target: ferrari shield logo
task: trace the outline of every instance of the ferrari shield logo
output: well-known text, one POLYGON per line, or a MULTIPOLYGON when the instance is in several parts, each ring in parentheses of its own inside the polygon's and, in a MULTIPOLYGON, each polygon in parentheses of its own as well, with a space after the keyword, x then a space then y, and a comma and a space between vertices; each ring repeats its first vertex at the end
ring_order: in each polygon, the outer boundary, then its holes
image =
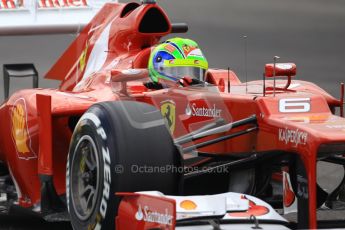
POLYGON ((174 102, 170 100, 166 101, 161 102, 161 113, 163 117, 164 117, 172 135, 174 133, 175 127, 176 107, 174 102))
POLYGON ((82 73, 86 65, 87 52, 88 50, 89 43, 87 42, 86 46, 82 53, 80 57, 79 64, 80 73, 81 71, 82 73))

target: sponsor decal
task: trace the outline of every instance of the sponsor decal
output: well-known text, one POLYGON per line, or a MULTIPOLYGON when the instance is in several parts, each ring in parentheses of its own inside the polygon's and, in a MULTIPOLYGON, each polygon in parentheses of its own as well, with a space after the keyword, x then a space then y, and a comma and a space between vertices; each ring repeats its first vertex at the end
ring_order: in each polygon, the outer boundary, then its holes
MULTIPOLYGON (((92 31, 92 35, 88 35, 89 37, 90 44, 92 43, 94 44, 92 48, 92 50, 90 46, 91 51, 88 51, 89 55, 88 55, 84 72, 80 81, 76 86, 75 89, 77 90, 85 85, 85 81, 86 83, 90 77, 91 78, 93 74, 100 70, 103 67, 108 56, 108 53, 103 51, 108 49, 108 42, 111 25, 111 22, 110 24, 106 26, 95 42, 91 42, 91 41, 96 39, 93 33, 97 30, 99 26, 93 28, 89 31, 92 31)), ((79 78, 78 74, 76 77, 79 78)))
POLYGON ((203 55, 200 49, 196 47, 193 47, 186 45, 184 47, 183 45, 183 50, 185 57, 192 56, 199 57, 203 57, 203 55))
POLYGON ((195 210, 197 208, 197 204, 194 202, 190 200, 185 200, 180 203, 180 207, 186 210, 195 210))
POLYGON ((336 124, 332 125, 326 125, 327 128, 332 129, 345 129, 345 124, 336 124))
POLYGON ((28 127, 27 110, 26 104, 25 100, 23 98, 16 100, 10 112, 11 113, 12 137, 13 140, 16 148, 17 154, 20 159, 24 159, 27 160, 37 158, 36 154, 33 150, 31 146, 32 140, 31 142, 31 138, 28 127))
POLYGON ((331 129, 337 129, 342 131, 345 132, 345 120, 343 119, 337 119, 334 117, 332 117, 336 119, 330 119, 328 120, 324 123, 326 128, 331 129))
POLYGON ((172 215, 168 213, 168 209, 165 209, 165 213, 161 213, 157 211, 151 210, 148 206, 144 206, 144 208, 141 207, 141 205, 139 205, 138 210, 135 215, 136 220, 139 221, 143 221, 153 223, 163 224, 168 225, 172 225, 173 223, 173 217, 172 215))
POLYGON ((216 118, 221 117, 222 110, 217 108, 215 104, 210 108, 203 107, 199 107, 194 103, 191 104, 193 105, 188 104, 186 109, 185 111, 186 115, 190 116, 207 117, 211 117, 216 118))
POLYGON ((191 51, 190 52, 188 55, 189 56, 200 57, 204 57, 203 54, 200 49, 195 49, 191 51))
POLYGON ((305 116, 299 116, 285 117, 282 119, 289 121, 305 123, 323 123, 327 121, 330 117, 329 115, 309 115, 305 116))
POLYGON ((88 5, 88 4, 87 0, 37 0, 37 4, 39 9, 43 9, 60 8, 76 8, 87 7, 88 5))
POLYGON ((196 49, 193 47, 191 47, 187 45, 185 45, 184 44, 183 49, 185 56, 189 56, 188 55, 192 49, 196 49))
POLYGON ((85 48, 82 52, 82 53, 79 60, 79 68, 80 72, 83 72, 85 68, 86 64, 87 53, 89 46, 89 41, 87 41, 85 48))
POLYGON ((162 115, 165 119, 166 123, 168 126, 171 133, 172 134, 174 133, 176 121, 176 106, 174 101, 168 100, 166 101, 161 102, 161 113, 162 115))
POLYGON ((276 65, 276 69, 277 68, 284 70, 288 70, 292 68, 294 66, 291 64, 281 63, 277 63, 276 65))
POLYGON ((173 53, 176 49, 173 45, 169 44, 168 43, 165 47, 165 48, 168 52, 173 53))
POLYGON ((307 142, 308 137, 308 133, 298 130, 300 129, 293 130, 286 128, 284 129, 280 128, 279 131, 279 141, 286 143, 284 144, 288 144, 290 143, 295 145, 296 148, 299 145, 305 145, 307 142))
POLYGON ((23 1, 24 0, 1 0, 0 3, 0 10, 11 10, 21 8, 24 6, 23 1))

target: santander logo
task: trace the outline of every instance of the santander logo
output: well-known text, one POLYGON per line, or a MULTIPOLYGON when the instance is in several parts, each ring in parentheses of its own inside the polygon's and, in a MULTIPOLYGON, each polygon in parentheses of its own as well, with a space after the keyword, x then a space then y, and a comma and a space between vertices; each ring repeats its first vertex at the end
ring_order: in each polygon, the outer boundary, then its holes
POLYGON ((191 116, 192 115, 192 111, 190 105, 188 104, 185 111, 186 115, 191 116))
POLYGON ((37 1, 39 8, 63 8, 80 7, 87 7, 88 5, 88 4, 87 0, 37 0, 37 1))
POLYGON ((0 1, 0 10, 3 9, 16 9, 22 7, 23 7, 23 0, 4 0, 0 1))
POLYGON ((215 104, 210 108, 204 107, 205 106, 200 107, 195 104, 197 103, 193 103, 190 105, 191 104, 187 104, 187 106, 185 110, 185 114, 189 116, 206 117, 211 117, 216 118, 221 117, 222 110, 217 108, 215 104))
POLYGON ((139 205, 138 210, 135 215, 136 220, 140 221, 143 220, 144 216, 143 217, 143 212, 141 206, 142 205, 139 205))
POLYGON ((161 224, 168 225, 172 225, 173 223, 173 216, 168 213, 168 209, 165 209, 165 213, 159 213, 161 212, 151 210, 148 206, 144 206, 144 208, 141 207, 141 205, 139 205, 138 210, 135 215, 135 219, 138 221, 143 221, 148 222, 161 224))

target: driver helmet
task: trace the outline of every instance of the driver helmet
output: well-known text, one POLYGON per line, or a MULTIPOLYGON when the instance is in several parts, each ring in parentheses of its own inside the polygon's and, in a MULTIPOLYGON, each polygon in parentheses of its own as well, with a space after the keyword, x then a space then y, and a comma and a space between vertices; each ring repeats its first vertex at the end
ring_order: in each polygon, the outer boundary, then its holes
POLYGON ((188 77, 200 81, 204 81, 204 77, 206 72, 208 68, 208 63, 198 45, 195 41, 189 39, 176 37, 168 40, 163 43, 158 45, 152 50, 149 61, 148 68, 150 77, 153 82, 157 84, 160 80, 171 81, 177 83, 181 78, 188 77))

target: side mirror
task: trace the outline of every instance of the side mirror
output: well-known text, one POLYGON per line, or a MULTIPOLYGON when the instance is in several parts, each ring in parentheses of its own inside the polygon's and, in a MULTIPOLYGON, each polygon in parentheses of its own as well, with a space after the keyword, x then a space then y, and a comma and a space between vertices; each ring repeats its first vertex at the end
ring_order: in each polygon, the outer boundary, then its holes
POLYGON ((296 75, 296 64, 292 63, 276 63, 275 66, 275 70, 274 68, 274 64, 272 63, 265 65, 265 76, 270 78, 276 76, 276 77, 283 76, 292 77, 296 75))
MULTIPOLYGON (((113 92, 116 93, 124 95, 128 95, 127 88, 128 90, 128 82, 130 86, 129 82, 138 81, 148 78, 149 74, 147 69, 128 69, 124 70, 114 69, 112 70, 111 71, 111 79, 110 81, 113 92)), ((143 85, 138 88, 140 88, 141 87, 145 89, 145 85, 143 85)), ((132 86, 131 88, 134 89, 139 87, 132 86)))

